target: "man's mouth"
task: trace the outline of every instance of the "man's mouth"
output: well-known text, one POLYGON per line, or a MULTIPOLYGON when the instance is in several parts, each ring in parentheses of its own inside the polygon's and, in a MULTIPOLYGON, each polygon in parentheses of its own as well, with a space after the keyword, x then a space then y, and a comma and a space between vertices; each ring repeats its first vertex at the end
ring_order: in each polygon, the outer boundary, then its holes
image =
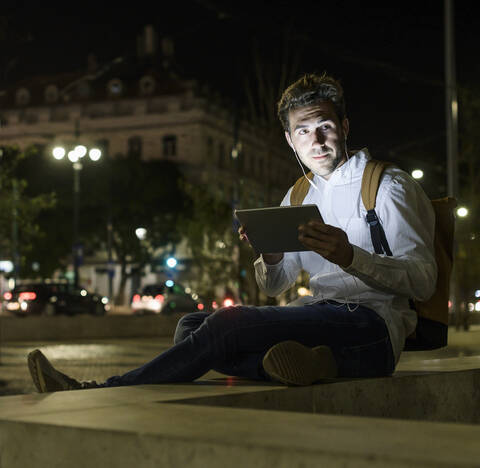
POLYGON ((321 154, 313 155, 312 158, 316 160, 320 160, 325 159, 328 155, 328 153, 325 153, 321 154))

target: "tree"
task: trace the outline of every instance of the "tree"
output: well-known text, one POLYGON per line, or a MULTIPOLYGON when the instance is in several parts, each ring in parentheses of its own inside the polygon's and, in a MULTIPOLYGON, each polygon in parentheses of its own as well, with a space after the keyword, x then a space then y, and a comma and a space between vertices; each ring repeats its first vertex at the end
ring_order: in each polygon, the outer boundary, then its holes
MULTIPOLYGON (((137 272, 141 272, 158 248, 179 242, 180 237, 176 223, 178 215, 185 205, 183 193, 180 188, 180 181, 183 177, 177 163, 161 160, 142 161, 139 157, 118 155, 114 158, 103 157, 98 163, 84 162, 80 177, 80 217, 79 236, 85 256, 90 256, 101 250, 105 251, 107 242, 107 225, 110 221, 113 228, 112 248, 116 262, 120 265, 121 277, 116 302, 122 304, 127 279, 137 272), (146 242, 140 242, 135 233, 137 227, 143 227, 149 232, 146 242)), ((39 276, 48 277, 58 270, 65 270, 71 262, 73 234, 73 171, 71 163, 67 160, 55 161, 46 148, 36 154, 25 159, 19 169, 29 181, 29 191, 32 196, 42 193, 48 188, 56 193, 57 203, 54 210, 43 213, 39 219, 40 230, 45 234, 37 241, 29 259, 40 264, 39 276)))
POLYGON ((92 191, 91 208, 92 218, 90 226, 101 224, 103 230, 91 233, 98 239, 105 238, 104 233, 107 219, 110 218, 113 229, 113 249, 121 270, 120 286, 116 298, 116 303, 122 303, 127 279, 136 271, 141 272, 146 265, 156 261, 155 252, 160 248, 177 244, 181 238, 178 225, 178 219, 186 204, 185 195, 181 188, 182 174, 178 165, 172 162, 163 160, 154 160, 144 161, 137 157, 118 157, 108 160, 104 166, 106 183, 100 192, 92 191), (134 231, 140 227, 146 228, 147 236, 144 242, 140 241, 134 231), (104 200, 101 209, 94 209, 96 199, 99 195, 104 200))
MULTIPOLYGON (((179 227, 186 240, 192 259, 185 277, 196 284, 197 291, 208 304, 216 298, 216 288, 220 286, 227 288, 235 283, 238 277, 237 265, 235 261, 235 245, 237 238, 235 229, 232 222, 232 209, 230 204, 219 194, 209 191, 209 187, 185 182, 183 188, 189 200, 188 205, 179 218, 179 227)), ((228 289, 238 289, 238 283, 235 288, 228 289)))
POLYGON ((34 248, 35 243, 44 236, 38 224, 39 217, 44 213, 48 213, 55 206, 56 200, 53 193, 43 193, 32 196, 27 192, 28 184, 26 180, 19 177, 18 168, 22 160, 37 153, 36 148, 31 147, 22 152, 18 147, 0 147, 0 254, 2 258, 11 258, 14 265, 14 276, 21 272, 22 276, 28 275, 31 271, 31 265, 27 263, 28 256, 34 248))

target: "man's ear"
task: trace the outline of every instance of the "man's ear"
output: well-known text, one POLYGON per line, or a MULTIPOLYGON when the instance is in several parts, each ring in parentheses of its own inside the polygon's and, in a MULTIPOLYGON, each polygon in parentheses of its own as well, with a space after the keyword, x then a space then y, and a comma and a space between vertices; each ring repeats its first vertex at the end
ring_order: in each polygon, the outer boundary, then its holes
POLYGON ((342 122, 342 128, 346 139, 347 135, 348 137, 349 129, 349 122, 348 118, 345 117, 342 122))
POLYGON ((295 150, 292 142, 291 137, 289 132, 285 131, 285 136, 288 143, 290 147, 294 150, 295 150))

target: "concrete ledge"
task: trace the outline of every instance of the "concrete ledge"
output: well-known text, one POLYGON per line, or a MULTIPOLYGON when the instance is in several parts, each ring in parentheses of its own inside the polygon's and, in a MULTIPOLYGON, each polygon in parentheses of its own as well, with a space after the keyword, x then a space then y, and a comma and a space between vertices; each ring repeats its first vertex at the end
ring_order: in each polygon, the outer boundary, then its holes
POLYGON ((396 373, 393 377, 337 381, 305 387, 292 387, 285 391, 276 390, 228 395, 201 396, 193 398, 182 398, 178 403, 197 405, 205 405, 257 409, 371 417, 376 417, 443 422, 458 422, 470 424, 480 424, 480 369, 473 370, 436 373, 396 373))
POLYGON ((95 338, 155 337, 162 336, 172 336, 179 318, 183 315, 168 316, 154 315, 139 316, 113 315, 100 316, 82 315, 74 316, 44 316, 20 318, 16 317, 0 317, 0 341, 38 341, 95 338))
POLYGON ((71 468, 97 466, 136 467, 285 467, 417 467, 476 467, 480 458, 480 426, 474 425, 388 419, 393 416, 415 419, 478 420, 478 394, 480 370, 435 374, 401 374, 392 378, 353 380, 296 388, 268 384, 254 385, 250 382, 229 378, 199 381, 183 385, 157 385, 0 397, 0 467, 5 468, 34 466, 38 468, 67 466, 71 468), (357 413, 367 416, 380 415, 384 418, 345 416, 357 413), (335 415, 319 414, 325 412, 343 413, 335 415))

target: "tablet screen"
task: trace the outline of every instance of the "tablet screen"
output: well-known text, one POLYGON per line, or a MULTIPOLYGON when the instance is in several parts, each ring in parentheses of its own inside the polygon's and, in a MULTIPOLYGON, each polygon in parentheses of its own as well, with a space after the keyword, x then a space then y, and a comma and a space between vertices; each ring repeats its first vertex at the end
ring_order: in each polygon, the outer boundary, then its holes
POLYGON ((313 219, 323 220, 316 204, 306 204, 306 205, 290 206, 270 207, 254 209, 241 209, 235 210, 235 215, 239 221, 244 227, 249 240, 254 249, 259 253, 278 253, 285 252, 304 251, 308 250, 298 239, 298 229, 299 225, 304 224, 313 219))

